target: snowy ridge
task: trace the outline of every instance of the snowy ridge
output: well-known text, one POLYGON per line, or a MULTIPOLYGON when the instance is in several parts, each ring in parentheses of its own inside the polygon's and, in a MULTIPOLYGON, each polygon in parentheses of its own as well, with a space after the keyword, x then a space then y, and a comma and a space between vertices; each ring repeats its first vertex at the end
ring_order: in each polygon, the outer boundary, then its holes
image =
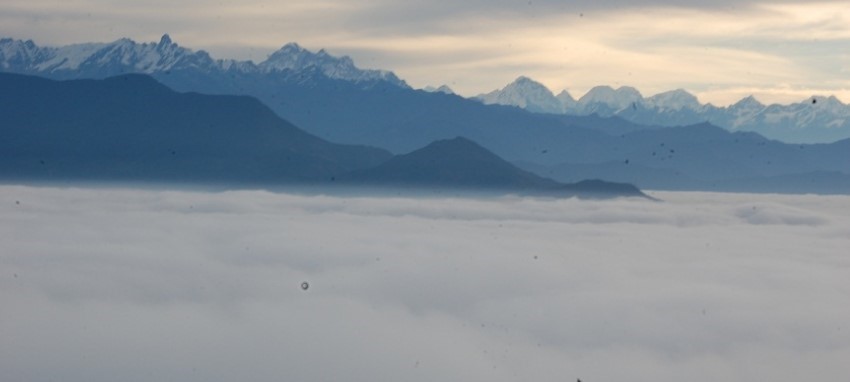
POLYGON ((332 56, 322 49, 315 53, 303 48, 296 43, 289 43, 269 56, 267 60, 257 65, 260 70, 266 72, 282 71, 287 70, 300 71, 312 68, 317 68, 329 78, 340 79, 354 82, 375 81, 386 81, 402 87, 408 86, 391 72, 382 70, 362 70, 357 68, 351 58, 347 56, 337 57, 332 56))
POLYGON ((103 77, 127 72, 148 74, 165 73, 174 70, 192 69, 213 74, 229 71, 234 71, 245 74, 266 74, 286 71, 297 72, 321 73, 328 78, 360 83, 382 81, 407 88, 407 84, 390 71, 374 70, 363 70, 356 67, 350 57, 334 57, 323 50, 313 53, 293 43, 288 44, 272 54, 263 62, 256 64, 251 61, 225 60, 214 60, 204 50, 194 51, 180 46, 172 41, 169 35, 165 33, 159 42, 139 43, 125 38, 109 43, 94 43, 76 44, 59 47, 40 47, 30 40, 24 41, 5 38, 0 41, 0 70, 29 74, 48 75, 55 78, 103 77))
POLYGON ((787 105, 765 105, 752 96, 747 97, 730 106, 722 107, 700 103, 697 97, 683 89, 678 89, 661 93, 645 98, 637 89, 625 86, 615 89, 609 86, 596 86, 576 101, 565 89, 555 97, 544 85, 526 77, 521 77, 504 88, 472 98, 487 104, 497 104, 521 107, 533 112, 575 115, 588 115, 595 114, 605 117, 617 116, 636 123, 660 126, 670 126, 687 125, 708 122, 731 130, 754 131, 773 139, 797 143, 821 143, 850 138, 850 107, 833 96, 813 96, 798 103, 787 105))
POLYGON ((43 74, 99 70, 111 74, 115 72, 132 72, 148 74, 170 70, 181 67, 201 67, 209 70, 218 69, 217 63, 204 51, 196 52, 177 46, 166 33, 158 43, 137 43, 128 39, 120 39, 111 43, 92 43, 76 44, 60 47, 39 47, 30 40, 26 41, 7 39, 0 40, 0 66, 5 70, 36 74, 43 74))

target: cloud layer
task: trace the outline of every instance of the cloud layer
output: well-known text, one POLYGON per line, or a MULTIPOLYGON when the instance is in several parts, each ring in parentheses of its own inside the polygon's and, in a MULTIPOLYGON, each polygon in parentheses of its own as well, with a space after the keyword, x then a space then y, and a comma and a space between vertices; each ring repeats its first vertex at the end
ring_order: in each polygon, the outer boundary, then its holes
POLYGON ((659 0, 637 1, 471 1, 467 2, 390 0, 348 1, 335 0, 270 2, 257 0, 242 3, 202 0, 180 2, 153 0, 132 3, 112 0, 80 0, 39 2, 9 0, 0 5, 0 35, 34 39, 41 44, 55 45, 89 41, 110 41, 126 36, 142 41, 156 41, 166 31, 183 45, 211 51, 218 58, 248 58, 259 61, 288 41, 296 41, 312 49, 327 48, 333 53, 351 55, 360 66, 393 70, 415 86, 447 84, 466 96, 497 89, 523 74, 539 80, 556 92, 566 88, 577 97, 596 85, 634 85, 649 95, 681 87, 696 93, 703 100, 724 106, 752 93, 765 102, 796 102, 814 94, 835 94, 846 101, 850 100, 850 84, 845 77, 850 60, 843 52, 850 39, 850 8, 845 1, 717 1, 659 0))
POLYGON ((788 196, 693 193, 657 193, 663 204, 639 200, 589 201, 522 198, 391 198, 284 194, 259 191, 207 192, 2 186, 0 190, 0 364, 6 381, 60 380, 69 381, 387 380, 674 381, 842 379, 850 353, 850 257, 850 198, 843 196, 788 196))

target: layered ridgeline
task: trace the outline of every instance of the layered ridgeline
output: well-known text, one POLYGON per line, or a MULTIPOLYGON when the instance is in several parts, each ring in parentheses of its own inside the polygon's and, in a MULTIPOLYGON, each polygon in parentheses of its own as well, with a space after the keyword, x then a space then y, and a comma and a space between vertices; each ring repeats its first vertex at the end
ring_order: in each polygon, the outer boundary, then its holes
POLYGON ((381 149, 359 146, 333 144, 305 132, 279 117, 256 99, 243 96, 215 96, 175 92, 145 75, 126 75, 100 80, 55 81, 32 76, 0 73, 0 137, 0 177, 13 180, 144 180, 219 183, 254 183, 267 184, 323 181, 350 171, 375 166, 390 158, 391 154, 381 149))
POLYGON ((537 113, 584 115, 616 116, 640 124, 666 126, 678 126, 707 122, 735 131, 753 131, 770 138, 792 143, 828 143, 850 137, 850 105, 844 104, 833 96, 812 96, 800 102, 787 105, 772 104, 768 105, 762 104, 751 95, 728 107, 721 107, 700 103, 695 96, 682 89, 673 90, 644 98, 637 89, 625 86, 615 89, 608 86, 596 86, 578 99, 573 98, 565 89, 556 95, 543 85, 527 77, 520 77, 501 89, 474 97, 483 103, 516 106, 537 113))
MULTIPOLYGON (((395 153, 408 153, 435 141, 464 136, 513 163, 559 181, 572 182, 589 178, 634 183, 643 188, 786 192, 850 192, 850 158, 847 141, 825 144, 786 144, 746 132, 733 132, 706 124, 661 128, 633 123, 618 117, 602 117, 604 106, 614 102, 636 112, 642 109, 627 102, 638 91, 600 91, 593 99, 595 114, 584 116, 536 113, 512 106, 490 105, 446 93, 450 90, 430 92, 411 89, 389 72, 356 69, 350 59, 333 57, 325 52, 314 53, 289 43, 261 64, 211 59, 208 54, 179 47, 166 36, 158 43, 138 44, 126 39, 107 44, 87 44, 58 48, 40 48, 31 42, 5 39, 0 44, 2 70, 31 73, 54 78, 100 77, 115 71, 148 73, 173 89, 214 94, 238 94, 255 96, 279 115, 311 133, 333 142, 377 146, 395 153), (798 179, 791 183, 782 179, 798 179)), ((757 109, 755 102, 746 102, 741 109, 757 109)), ((672 109, 676 97, 663 102, 672 109)))
POLYGON ((597 181, 587 181, 572 185, 562 184, 521 170, 474 143, 462 138, 435 143, 412 153, 395 157, 380 149, 329 143, 299 129, 276 115, 254 98, 242 96, 222 96, 175 92, 146 75, 132 74, 97 80, 54 81, 33 76, 0 73, 0 137, 0 179, 8 181, 120 181, 171 182, 225 186, 271 186, 285 184, 332 186, 336 185, 443 189, 589 197, 645 196, 635 186, 597 181))
POLYGON ((323 51, 313 53, 295 44, 287 44, 259 64, 248 61, 214 60, 204 51, 195 51, 179 46, 166 35, 157 43, 137 43, 125 38, 111 43, 78 44, 61 47, 40 47, 31 41, 0 39, 0 71, 36 75, 54 79, 101 78, 124 73, 144 73, 175 90, 184 92, 191 91, 209 94, 246 95, 256 97, 282 117, 307 131, 334 142, 373 145, 398 153, 410 152, 437 140, 465 136, 476 141, 508 160, 530 159, 539 152, 539 147, 555 137, 525 133, 529 127, 557 134, 565 127, 578 125, 601 130, 593 131, 566 132, 560 139, 574 140, 577 134, 603 135, 602 130, 619 132, 639 130, 643 127, 616 118, 543 116, 508 107, 490 107, 448 93, 448 88, 432 92, 413 90, 390 72, 358 69, 348 57, 336 58, 323 51))

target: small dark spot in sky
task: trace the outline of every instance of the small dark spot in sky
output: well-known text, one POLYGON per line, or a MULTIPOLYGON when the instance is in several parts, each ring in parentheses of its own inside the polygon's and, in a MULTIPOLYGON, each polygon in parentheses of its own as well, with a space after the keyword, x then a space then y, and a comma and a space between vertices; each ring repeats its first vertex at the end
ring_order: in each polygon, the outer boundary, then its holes
POLYGON ((536 256, 535 254, 534 259, 537 260, 538 258, 537 254, 536 256))
POLYGON ((675 153, 675 150, 674 149, 670 149, 670 153, 675 153))
POLYGON ((652 152, 652 156, 656 156, 656 152, 652 152))
POLYGON ((629 159, 627 159, 623 162, 626 164, 629 164, 629 159))
POLYGON ((40 160, 39 162, 41 165, 45 165, 45 161, 44 160, 40 160))
POLYGON ((171 153, 172 155, 176 155, 176 151, 174 150, 172 150, 171 153))
POLYGON ((335 177, 333 176, 329 179, 333 182, 335 181, 335 177))
POLYGON ((305 282, 302 282, 300 286, 302 290, 308 290, 310 286, 308 282, 304 281, 305 282))
POLYGON ((583 17, 583 13, 580 13, 579 16, 582 17, 583 17))
POLYGON ((660 146, 663 147, 665 146, 665 143, 661 142, 663 143, 660 143, 660 146))
POLYGON ((20 201, 15 201, 16 206, 17 205, 20 205, 20 201))
POLYGON ((548 149, 543 149, 542 151, 541 149, 541 154, 545 154, 548 153, 548 149))
POLYGON ((817 99, 812 98, 814 99, 812 99, 812 104, 816 104, 817 103, 817 99))
POLYGON ((636 103, 633 102, 632 105, 633 110, 636 110, 637 108, 636 103))
POLYGON ((14 273, 14 278, 18 278, 18 277, 17 273, 14 273))

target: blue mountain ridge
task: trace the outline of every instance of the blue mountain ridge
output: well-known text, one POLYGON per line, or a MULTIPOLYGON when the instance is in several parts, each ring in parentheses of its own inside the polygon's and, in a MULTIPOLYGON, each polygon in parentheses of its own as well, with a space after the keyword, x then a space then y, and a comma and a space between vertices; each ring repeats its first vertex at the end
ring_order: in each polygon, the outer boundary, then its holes
MULTIPOLYGON (((311 53, 288 45, 287 51, 296 52, 297 60, 277 55, 279 60, 317 63, 263 71, 249 69, 255 64, 217 61, 213 71, 209 66, 168 64, 168 70, 149 69, 150 75, 175 90, 189 92, 248 95, 258 98, 276 113, 312 134, 334 142, 380 147, 396 154, 410 152, 434 141, 463 136, 476 142, 501 157, 526 169, 562 182, 573 182, 587 178, 633 183, 645 188, 666 189, 707 189, 723 191, 830 192, 850 193, 843 185, 850 174, 850 157, 847 153, 847 140, 826 144, 788 144, 768 139, 751 132, 731 132, 706 123, 674 127, 644 126, 613 117, 536 114, 512 106, 488 105, 454 95, 414 90, 388 75, 366 76, 369 80, 342 78, 318 63, 333 61, 328 54, 311 53), (779 177, 806 178, 808 174, 818 174, 819 181, 775 189, 767 186, 779 177)), ((70 70, 43 74, 67 76, 84 74, 70 70)), ((170 41, 158 45, 179 49, 170 41)), ((183 54, 198 54, 183 48, 183 54)))
POLYGON ((258 186, 263 187, 291 184, 314 186, 410 186, 418 188, 478 190, 490 192, 512 192, 566 197, 571 196, 591 197, 644 196, 635 186, 598 181, 567 185, 520 170, 473 142, 460 137, 448 142, 436 142, 409 154, 393 157, 386 151, 370 147, 333 144, 309 134, 280 118, 254 98, 243 96, 218 96, 175 92, 147 76, 134 74, 95 80, 54 81, 32 76, 0 73, 0 114, 5 117, 0 128, 0 155, 0 178, 9 181, 95 181, 174 182, 184 184, 204 184, 228 187, 258 186))

